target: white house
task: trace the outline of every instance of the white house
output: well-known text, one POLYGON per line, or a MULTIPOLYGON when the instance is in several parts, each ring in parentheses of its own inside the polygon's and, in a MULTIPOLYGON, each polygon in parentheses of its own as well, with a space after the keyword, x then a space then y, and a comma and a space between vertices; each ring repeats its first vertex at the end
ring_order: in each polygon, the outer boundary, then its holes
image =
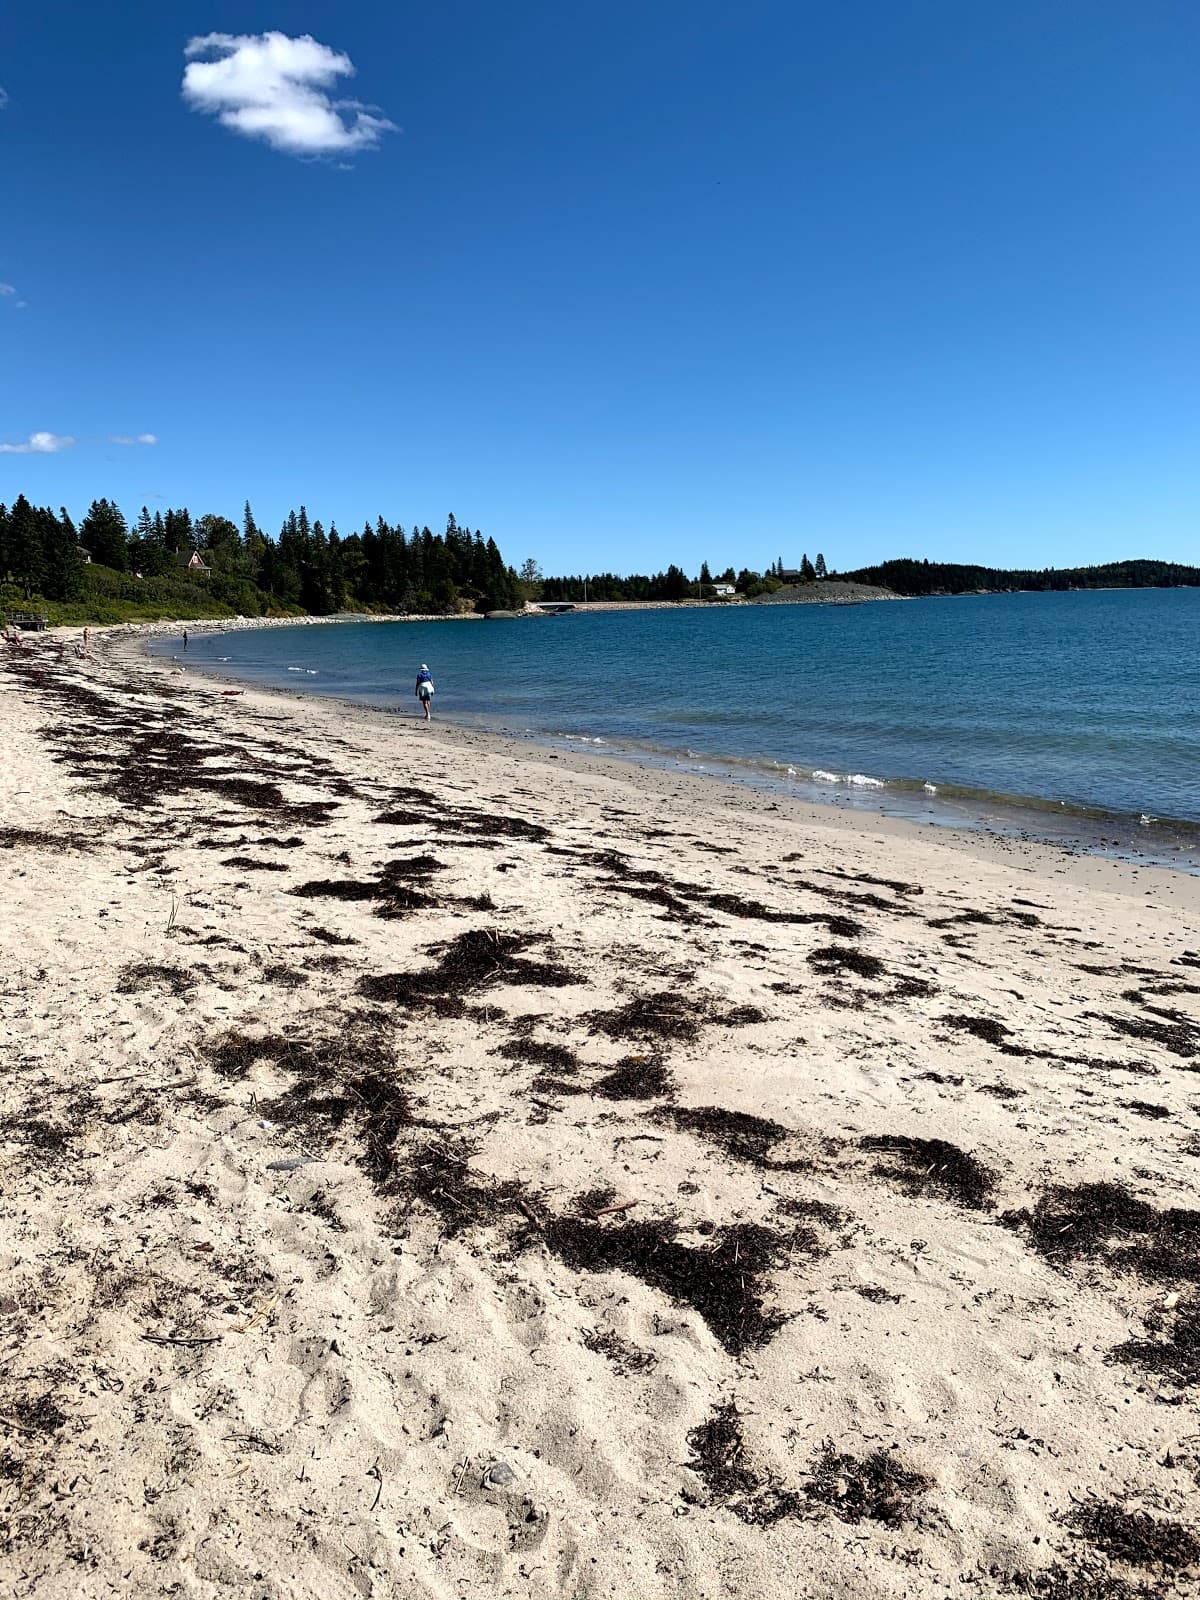
POLYGON ((712 590, 715 597, 720 598, 727 598, 734 597, 736 593, 735 585, 730 583, 716 583, 712 585, 712 590))

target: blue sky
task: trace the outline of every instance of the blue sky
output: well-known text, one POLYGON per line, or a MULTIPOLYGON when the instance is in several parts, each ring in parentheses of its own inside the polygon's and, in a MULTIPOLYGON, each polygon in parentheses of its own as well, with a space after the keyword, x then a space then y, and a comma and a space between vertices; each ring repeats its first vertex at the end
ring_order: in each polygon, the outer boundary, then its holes
POLYGON ((9 10, 0 44, 0 285, 0 480, 0 501, 26 495, 80 513, 93 496, 239 515, 245 497, 272 531, 292 504, 350 531, 369 516, 442 527, 447 512, 495 537, 514 564, 533 554, 547 571, 796 562, 803 550, 844 568, 898 553, 1038 566, 1139 555, 1200 559, 1200 71, 1200 10, 1192 1, 886 0, 844 5, 611 0, 603 7, 532 3, 136 5, 44 2, 9 10), (318 81, 281 80, 250 41, 273 29, 286 36, 274 66, 357 70, 318 81))

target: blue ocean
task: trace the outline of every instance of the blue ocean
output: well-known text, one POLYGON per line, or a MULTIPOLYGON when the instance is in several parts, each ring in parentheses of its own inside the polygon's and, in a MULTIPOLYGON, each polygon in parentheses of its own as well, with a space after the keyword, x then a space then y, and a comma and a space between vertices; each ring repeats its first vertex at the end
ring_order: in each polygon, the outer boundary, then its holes
POLYGON ((709 772, 815 799, 955 823, 972 822, 1128 853, 1200 861, 1200 589, 965 596, 844 606, 778 605, 577 613, 555 618, 417 623, 352 623, 192 635, 187 660, 243 681, 419 713, 412 687, 418 666, 428 661, 435 681, 434 717, 566 747, 590 748, 634 760, 709 772))

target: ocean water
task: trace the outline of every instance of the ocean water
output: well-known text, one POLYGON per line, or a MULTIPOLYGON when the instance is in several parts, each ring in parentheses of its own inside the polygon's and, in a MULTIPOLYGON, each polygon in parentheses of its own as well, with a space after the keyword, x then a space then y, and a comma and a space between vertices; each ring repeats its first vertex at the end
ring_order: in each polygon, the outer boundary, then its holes
POLYGON ((792 605, 571 614, 560 618, 275 628, 191 636, 188 663, 256 683, 392 707, 401 715, 418 715, 412 684, 421 661, 429 662, 436 684, 434 716, 563 746, 588 747, 648 763, 710 772, 838 804, 889 810, 942 822, 973 822, 1147 856, 1200 861, 1200 589, 971 596, 852 606, 792 605))

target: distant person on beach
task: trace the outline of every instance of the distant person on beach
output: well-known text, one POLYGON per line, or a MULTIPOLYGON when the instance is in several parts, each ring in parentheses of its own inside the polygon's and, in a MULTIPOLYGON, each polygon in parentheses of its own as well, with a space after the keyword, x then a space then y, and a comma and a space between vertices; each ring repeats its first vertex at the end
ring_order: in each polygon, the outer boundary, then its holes
POLYGON ((422 704, 425 720, 430 720, 430 704, 434 691, 434 686, 431 674, 427 665, 423 663, 417 675, 415 687, 415 695, 422 704))
POLYGON ((188 633, 185 627, 182 634, 183 649, 186 651, 188 647, 188 633))
POLYGON ((83 630, 83 646, 85 651, 87 650, 89 642, 89 629, 85 626, 83 630))

